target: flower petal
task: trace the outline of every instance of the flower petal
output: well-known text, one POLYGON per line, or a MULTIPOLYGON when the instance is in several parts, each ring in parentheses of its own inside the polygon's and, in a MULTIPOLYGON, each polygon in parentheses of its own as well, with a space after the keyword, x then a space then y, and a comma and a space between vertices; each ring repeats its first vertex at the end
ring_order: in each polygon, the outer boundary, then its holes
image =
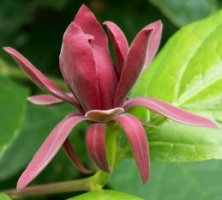
POLYGON ((196 126, 210 128, 219 128, 216 124, 209 120, 203 117, 190 113, 179 108, 173 106, 165 102, 156 99, 148 98, 135 98, 130 100, 125 103, 124 108, 126 109, 137 106, 142 106, 147 108, 154 112, 155 112, 168 118, 178 122, 192 126, 196 126))
POLYGON ((41 88, 45 90, 54 96, 66 102, 68 102, 72 104, 78 108, 79 106, 78 102, 77 102, 73 99, 69 97, 58 87, 50 80, 43 74, 37 69, 23 56, 17 51, 14 49, 9 47, 5 47, 4 50, 12 56, 12 57, 18 64, 31 80, 37 85, 41 88))
POLYGON ((66 139, 66 140, 63 145, 64 150, 72 163, 73 163, 74 166, 78 168, 81 172, 87 174, 91 173, 91 171, 85 168, 81 163, 71 144, 69 140, 70 139, 66 139))
POLYGON ((58 98, 51 95, 33 95, 35 96, 30 96, 27 98, 29 102, 33 103, 33 104, 46 106, 51 105, 55 105, 59 104, 64 103, 64 101, 58 98))
MULTIPOLYGON (((109 109, 113 107, 113 97, 114 97, 118 82, 117 75, 109 53, 108 44, 108 39, 105 32, 102 27, 99 23, 94 15, 89 9, 89 8, 84 5, 79 9, 79 10, 74 20, 74 23, 78 25, 82 30, 85 34, 89 34, 95 37, 94 38, 94 39, 90 41, 90 45, 92 48, 93 54, 95 59, 97 76, 101 102, 102 106, 102 109, 109 109)), ((92 108, 95 109, 97 108, 92 108)))
MULTIPOLYGON (((56 105, 64 103, 64 101, 56 97, 51 95, 47 95, 43 94, 44 95, 36 95, 30 96, 27 98, 29 102, 30 102, 37 105, 47 106, 52 105, 56 105)), ((66 95, 74 99, 75 99, 75 98, 72 93, 67 93, 66 95)), ((76 99, 75 101, 77 101, 76 99)))
POLYGON ((98 86, 97 76, 96 71, 95 62, 92 50, 88 41, 88 36, 86 36, 79 26, 72 22, 67 29, 64 35, 63 40, 63 44, 61 49, 60 58, 60 68, 64 78, 68 83, 69 86, 72 90, 78 100, 81 104, 84 110, 87 111, 93 109, 101 109, 101 105, 98 86))
POLYGON ((128 43, 124 34, 120 28, 114 23, 110 21, 105 21, 107 22, 102 23, 106 25, 109 31, 110 35, 113 45, 115 53, 117 60, 119 76, 121 75, 122 71, 126 56, 128 52, 129 48, 128 43))
POLYGON ((34 157, 28 166, 19 179, 18 183, 17 184, 17 189, 21 190, 22 189, 32 181, 48 164, 59 150, 67 138, 74 126, 83 121, 86 120, 83 116, 80 116, 74 113, 68 116, 57 125, 52 131, 48 137, 35 155, 34 157))
POLYGON ((108 49, 108 40, 105 32, 100 24, 97 20, 95 16, 91 11, 86 5, 82 5, 79 10, 75 17, 74 22, 76 24, 82 29, 85 34, 89 34, 93 36, 94 36, 94 40, 92 42, 97 45, 102 46, 108 49))
POLYGON ((109 121, 116 117, 117 116, 121 113, 124 112, 124 109, 119 107, 117 108, 106 110, 91 110, 87 112, 86 111, 85 117, 92 121, 104 123, 109 121))
POLYGON ((148 180, 150 172, 150 171, 149 148, 145 131, 141 123, 137 118, 130 114, 124 114, 115 118, 115 121, 120 124, 120 125, 124 130, 129 140, 135 160, 141 176, 143 183, 144 183, 148 180))
POLYGON ((110 172, 109 164, 108 163, 106 154, 105 143, 106 128, 106 124, 102 124, 96 123, 98 124, 93 124, 88 128, 86 138, 86 142, 88 153, 93 161, 96 163, 99 168, 106 172, 110 172))
POLYGON ((143 69, 151 62, 153 58, 156 53, 160 43, 161 34, 162 30, 162 23, 159 21, 156 22, 151 24, 147 26, 139 32, 133 41, 131 45, 125 61, 122 73, 120 79, 118 87, 116 91, 114 103, 114 107, 118 107, 122 105, 129 92, 138 78, 143 69))

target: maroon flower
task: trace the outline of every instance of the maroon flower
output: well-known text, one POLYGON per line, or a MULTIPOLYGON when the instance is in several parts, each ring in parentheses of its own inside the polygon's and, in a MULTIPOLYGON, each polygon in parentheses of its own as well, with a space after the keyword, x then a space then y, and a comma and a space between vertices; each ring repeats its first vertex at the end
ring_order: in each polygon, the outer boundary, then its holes
POLYGON ((74 106, 78 111, 67 116, 54 128, 19 179, 17 188, 22 189, 34 179, 48 164, 63 145, 67 154, 78 169, 85 173, 89 172, 80 162, 70 144, 68 137, 71 130, 79 123, 87 120, 90 124, 87 133, 86 142, 89 155, 99 168, 106 172, 110 171, 105 151, 105 139, 107 123, 111 121, 118 123, 124 130, 128 138, 143 182, 147 181, 150 169, 149 152, 146 134, 141 122, 134 116, 128 113, 123 113, 126 109, 136 106, 142 106, 168 118, 188 125, 214 128, 218 127, 209 120, 199 116, 194 115, 159 100, 144 97, 126 100, 129 92, 145 67, 149 65, 156 53, 159 47, 162 29, 162 23, 158 21, 151 24, 142 29, 136 36, 129 48, 126 38, 118 26, 112 22, 105 22, 109 32, 117 60, 117 66, 115 67, 111 59, 108 48, 108 40, 104 31, 91 11, 84 4, 78 12, 74 20, 69 26, 64 34, 62 47, 59 59, 61 72, 67 85, 71 92, 66 94, 40 72, 24 57, 18 52, 10 47, 4 48, 16 61, 33 82, 52 95, 42 95, 32 96, 28 98, 31 103, 42 105, 52 105, 67 102, 74 106))

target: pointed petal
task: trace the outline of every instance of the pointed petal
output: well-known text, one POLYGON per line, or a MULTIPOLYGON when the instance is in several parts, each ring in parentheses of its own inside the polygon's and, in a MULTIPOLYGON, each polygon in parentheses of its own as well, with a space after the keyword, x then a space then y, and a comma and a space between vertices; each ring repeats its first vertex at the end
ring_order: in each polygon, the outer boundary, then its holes
POLYGON ((124 109, 119 107, 117 108, 106 110, 91 110, 87 112, 86 111, 85 117, 93 121, 98 122, 104 123, 109 121, 111 120, 117 116, 121 113, 124 112, 124 109))
POLYGON ((123 114, 114 119, 124 130, 129 140, 132 150, 133 154, 143 182, 144 183, 148 180, 150 172, 150 168, 149 151, 147 139, 145 131, 141 123, 137 118, 130 114, 123 114))
POLYGON ((165 102, 156 99, 148 98, 136 98, 130 100, 125 103, 124 108, 127 109, 136 106, 142 106, 147 108, 154 112, 155 112, 168 118, 178 122, 192 126, 196 126, 210 128, 218 128, 216 124, 209 120, 203 117, 196 115, 173 106, 165 102))
POLYGON ((105 145, 105 144, 106 125, 107 124, 93 124, 88 128, 86 138, 86 142, 88 153, 93 161, 96 163, 99 168, 106 172, 110 172, 110 170, 107 159, 105 145))
POLYGON ((78 102, 76 102, 72 99, 70 97, 66 96, 64 92, 59 88, 50 80, 37 69, 23 56, 17 51, 14 49, 9 47, 5 47, 4 50, 12 56, 12 57, 18 64, 31 80, 37 85, 41 88, 60 99, 62 99, 62 100, 70 103, 78 107, 78 102))
POLYGON ((64 78, 68 83, 69 87, 71 88, 73 92, 85 111, 93 109, 101 109, 101 105, 100 101, 98 85, 95 62, 92 50, 88 41, 88 38, 79 27, 75 23, 71 23, 67 29, 64 35, 63 39, 63 43, 60 55, 60 68, 64 78))
POLYGON ((119 83, 116 93, 114 103, 114 107, 117 107, 122 105, 129 92, 135 83, 145 66, 147 66, 152 60, 157 51, 158 47, 159 47, 162 29, 162 23, 159 21, 156 22, 151 24, 147 26, 139 32, 133 41, 130 47, 129 51, 127 55, 119 83))
POLYGON ((34 157, 28 166, 19 179, 18 183, 17 184, 17 189, 21 190, 22 189, 32 181, 48 164, 59 150, 67 138, 73 127, 75 126, 86 119, 82 116, 81 116, 74 114, 72 114, 68 116, 57 125, 52 131, 48 137, 35 155, 34 157))
MULTIPOLYGON (((93 54, 95 59, 97 76, 98 80, 98 84, 100 95, 101 102, 102 106, 102 109, 108 109, 112 108, 113 104, 113 96, 115 95, 115 91, 117 87, 118 81, 116 72, 109 53, 108 44, 108 40, 105 32, 102 27, 99 23, 94 15, 89 9, 89 8, 84 5, 79 9, 79 10, 74 20, 74 23, 78 25, 82 30, 85 34, 89 34, 95 37, 94 38, 94 39, 90 41, 90 45, 92 48, 93 54)), ((92 108, 95 109, 97 108, 92 108)))
POLYGON ((33 95, 35 96, 31 96, 27 98, 29 102, 33 103, 33 104, 46 106, 51 105, 57 105, 63 103, 64 103, 64 101, 58 98, 51 95, 33 95))
POLYGON ((93 13, 91 11, 86 5, 82 5, 79 10, 75 17, 74 22, 76 24, 82 29, 84 33, 94 36, 94 40, 92 42, 96 44, 97 45, 102 46, 108 48, 108 40, 105 32, 100 24, 93 13))
POLYGON ((91 173, 91 171, 87 169, 82 165, 80 160, 74 150, 69 140, 70 139, 66 139, 66 140, 63 145, 64 150, 72 163, 73 163, 74 166, 78 168, 81 172, 87 174, 91 173))
POLYGON ((125 59, 129 49, 128 43, 124 34, 120 28, 114 23, 109 21, 104 22, 104 23, 107 27, 109 31, 110 35, 113 45, 115 53, 117 60, 119 76, 121 75, 123 66, 125 61, 125 59))
MULTIPOLYGON (((44 95, 36 95, 30 96, 27 98, 29 102, 30 102, 37 105, 47 106, 52 105, 56 105, 64 103, 64 101, 56 97, 51 95, 47 95, 43 94, 44 95)), ((77 101, 73 95, 72 93, 67 93, 66 95, 72 98, 77 102, 77 101)))

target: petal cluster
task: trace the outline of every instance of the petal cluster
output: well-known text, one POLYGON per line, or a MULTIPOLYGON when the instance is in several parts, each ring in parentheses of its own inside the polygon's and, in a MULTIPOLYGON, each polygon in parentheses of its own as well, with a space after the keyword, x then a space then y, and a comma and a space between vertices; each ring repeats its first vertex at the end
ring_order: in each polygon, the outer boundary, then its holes
POLYGON ((116 67, 112 60, 109 51, 107 34, 97 20, 93 13, 84 4, 79 10, 74 19, 68 27, 63 36, 63 41, 59 58, 60 69, 65 82, 70 91, 69 93, 65 93, 30 63, 27 59, 14 49, 9 47, 4 48, 6 52, 10 54, 31 80, 38 86, 50 94, 37 95, 27 98, 30 102, 40 105, 54 105, 66 102, 74 106, 78 110, 66 117, 53 129, 28 166, 21 176, 18 182, 17 188, 22 189, 34 179, 48 164, 62 146, 73 164, 84 173, 91 173, 81 163, 68 138, 71 131, 76 125, 82 122, 89 122, 89 127, 86 134, 86 144, 88 153, 91 158, 101 170, 107 172, 111 171, 107 158, 106 153, 105 141, 107 124, 111 121, 117 123, 124 131, 129 141, 141 178, 144 183, 148 180, 150 172, 149 150, 146 133, 141 122, 134 116, 124 111, 135 106, 141 106, 175 121, 188 125, 212 128, 218 127, 214 123, 207 119, 182 110, 162 101, 155 99, 143 97, 127 100, 128 94, 144 69, 150 64, 156 53, 159 47, 162 30, 162 24, 160 20, 144 27, 135 37, 131 45, 129 46, 124 34, 118 26, 112 22, 108 21, 104 22, 110 36, 116 58, 116 67))

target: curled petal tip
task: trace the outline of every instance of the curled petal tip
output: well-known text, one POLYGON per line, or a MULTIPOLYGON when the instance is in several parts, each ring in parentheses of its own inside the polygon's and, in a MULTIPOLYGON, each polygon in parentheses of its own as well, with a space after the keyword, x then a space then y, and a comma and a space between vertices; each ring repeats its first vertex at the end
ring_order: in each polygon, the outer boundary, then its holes
POLYGON ((90 41, 95 39, 95 37, 93 35, 89 34, 85 34, 85 35, 88 41, 89 40, 90 41))

